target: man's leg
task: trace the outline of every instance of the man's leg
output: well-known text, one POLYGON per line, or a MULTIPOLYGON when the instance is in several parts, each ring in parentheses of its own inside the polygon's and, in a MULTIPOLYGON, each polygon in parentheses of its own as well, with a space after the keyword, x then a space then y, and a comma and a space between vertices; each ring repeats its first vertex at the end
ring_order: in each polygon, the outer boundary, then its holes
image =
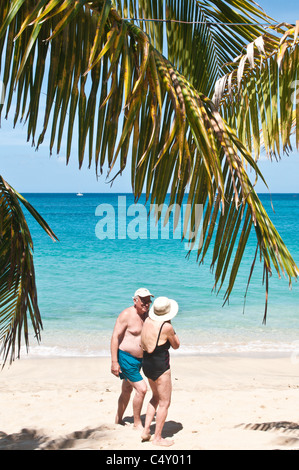
POLYGON ((143 428, 140 415, 141 415, 141 411, 146 392, 147 392, 147 386, 144 380, 141 380, 137 382, 130 382, 135 391, 135 395, 133 401, 133 409, 134 423, 134 427, 138 429, 143 429, 143 428))
POLYGON ((124 425, 123 419, 123 415, 126 409, 130 399, 131 393, 133 389, 133 388, 129 381, 123 379, 122 382, 122 386, 121 393, 118 400, 118 405, 117 414, 115 419, 115 423, 124 425))

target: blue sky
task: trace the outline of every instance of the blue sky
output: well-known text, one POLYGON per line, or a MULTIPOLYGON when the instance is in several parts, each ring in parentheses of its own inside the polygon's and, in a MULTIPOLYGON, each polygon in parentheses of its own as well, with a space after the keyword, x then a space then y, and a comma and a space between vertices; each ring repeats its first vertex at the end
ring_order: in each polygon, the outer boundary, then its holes
MULTIPOLYGON (((104 173, 97 181, 93 165, 89 170, 86 162, 82 169, 78 170, 77 157, 75 147, 69 163, 66 167, 63 150, 58 158, 54 152, 50 157, 47 139, 37 152, 26 140, 26 127, 19 123, 15 130, 12 123, 13 111, 7 121, 2 117, 0 132, 0 158, 1 166, 0 174, 18 191, 22 193, 31 192, 107 192, 131 192, 129 170, 116 179, 112 187, 106 182, 104 173)), ((272 193, 281 192, 290 192, 299 193, 299 152, 295 151, 288 156, 283 156, 279 162, 271 162, 263 159, 258 163, 272 193)), ((261 0, 257 2, 271 16, 275 19, 294 23, 299 17, 299 0, 287 0, 283 3, 279 0, 261 0)), ((267 192, 267 188, 260 182, 256 188, 258 192, 267 192)))

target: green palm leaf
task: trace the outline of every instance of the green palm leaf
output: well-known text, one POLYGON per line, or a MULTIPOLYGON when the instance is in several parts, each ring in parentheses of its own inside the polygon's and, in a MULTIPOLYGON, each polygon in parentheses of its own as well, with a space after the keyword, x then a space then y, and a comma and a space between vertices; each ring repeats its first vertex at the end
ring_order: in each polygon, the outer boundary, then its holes
POLYGON ((227 121, 237 130, 239 138, 243 141, 244 145, 255 153, 256 159, 260 158, 261 148, 271 158, 279 158, 284 152, 289 153, 292 149, 292 140, 299 149, 299 129, 298 125, 299 107, 298 93, 299 61, 299 42, 298 38, 299 22, 298 20, 295 27, 288 24, 282 24, 272 29, 276 34, 268 32, 248 45, 245 53, 237 58, 233 64, 234 70, 221 78, 217 84, 214 96, 214 101, 227 121))
POLYGON ((164 2, 157 0, 135 0, 129 1, 116 0, 116 10, 125 18, 139 18, 163 20, 164 21, 139 21, 139 25, 151 38, 151 42, 158 51, 165 54, 178 71, 182 73, 188 81, 207 96, 212 96, 216 80, 223 75, 223 65, 228 72, 231 68, 225 65, 234 57, 240 54, 245 44, 253 40, 266 31, 262 25, 273 21, 253 0, 240 1, 236 0, 168 0, 164 2))
POLYGON ((54 234, 43 219, 31 205, 24 198, 14 191, 0 175, 0 237, 1 241, 0 250, 1 265, 0 270, 0 341, 2 346, 3 362, 5 363, 9 355, 11 361, 15 358, 16 352, 19 357, 23 333, 25 344, 28 349, 29 341, 28 315, 31 321, 34 333, 38 341, 40 340, 40 332, 42 328, 42 322, 38 306, 33 259, 33 244, 27 224, 19 202, 19 199, 51 237, 57 239, 54 234))

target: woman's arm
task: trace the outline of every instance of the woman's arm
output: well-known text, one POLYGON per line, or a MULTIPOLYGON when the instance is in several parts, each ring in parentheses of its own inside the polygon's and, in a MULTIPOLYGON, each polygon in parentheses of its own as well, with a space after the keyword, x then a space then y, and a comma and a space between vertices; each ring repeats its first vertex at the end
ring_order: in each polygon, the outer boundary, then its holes
POLYGON ((172 327, 171 323, 168 323, 166 332, 167 334, 167 338, 169 341, 173 349, 178 349, 180 346, 180 341, 177 335, 174 330, 173 325, 172 327))

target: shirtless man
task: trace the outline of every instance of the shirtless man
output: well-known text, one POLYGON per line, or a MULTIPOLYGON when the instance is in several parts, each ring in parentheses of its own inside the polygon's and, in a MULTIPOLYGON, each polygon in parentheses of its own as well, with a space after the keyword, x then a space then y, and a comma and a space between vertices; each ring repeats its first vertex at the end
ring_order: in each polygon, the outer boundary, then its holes
POLYGON ((117 424, 124 424, 123 420, 123 416, 129 402, 132 391, 135 390, 135 395, 133 401, 133 405, 134 427, 138 429, 143 428, 140 416, 142 406, 147 389, 146 383, 140 373, 142 363, 143 351, 141 347, 141 332, 143 323, 147 317, 152 295, 146 288, 140 288, 135 293, 133 299, 135 304, 127 308, 121 312, 116 321, 111 340, 111 371, 114 375, 123 379, 121 391, 118 401, 118 407, 115 422, 117 424))

